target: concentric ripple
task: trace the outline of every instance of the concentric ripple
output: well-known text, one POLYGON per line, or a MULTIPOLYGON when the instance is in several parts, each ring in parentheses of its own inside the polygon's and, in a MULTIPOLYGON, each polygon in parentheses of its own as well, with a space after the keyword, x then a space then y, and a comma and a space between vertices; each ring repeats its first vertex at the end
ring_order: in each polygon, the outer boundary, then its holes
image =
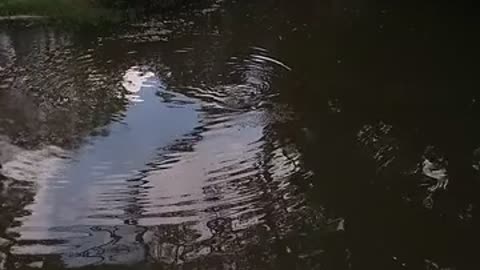
MULTIPOLYGON (((199 260, 224 260, 239 252, 249 254, 259 248, 269 248, 269 241, 288 236, 296 225, 311 221, 302 220, 302 213, 309 210, 305 206, 303 196, 291 182, 292 178, 306 179, 309 174, 302 169, 300 155, 295 147, 277 138, 272 126, 288 115, 288 108, 273 102, 277 94, 273 81, 290 71, 290 67, 273 57, 268 50, 253 46, 245 52, 233 55, 222 63, 221 81, 201 79, 209 77, 205 72, 191 76, 161 62, 161 53, 155 51, 145 52, 137 42, 130 43, 126 37, 120 37, 121 49, 102 41, 93 45, 71 48, 71 37, 61 33, 52 33, 49 42, 42 39, 37 43, 45 51, 31 53, 32 67, 19 63, 4 67, 8 70, 4 79, 11 90, 3 100, 9 103, 16 98, 29 99, 32 105, 31 112, 11 106, 3 109, 4 119, 13 121, 11 126, 3 126, 10 136, 4 139, 1 175, 13 181, 30 184, 27 189, 32 198, 22 214, 15 217, 6 234, 13 240, 8 250, 12 260, 28 261, 35 257, 47 265, 61 264, 69 268, 100 264, 131 264, 147 262, 186 265, 199 260), (12 128, 21 114, 31 117, 20 131, 12 128), (116 61, 111 54, 117 49, 125 61, 116 61), (21 142, 9 139, 19 132, 25 134, 21 142), (33 77, 31 68, 42 70, 33 77), (40 122, 40 129, 27 125, 40 122), (18 89, 20 96, 13 96, 18 89), (8 79, 14 72, 17 76, 8 79)), ((180 54, 187 59, 198 53, 194 47, 180 54)), ((15 53, 4 53, 7 62, 15 58, 15 53)), ((3 44, 15 52, 16 48, 3 38, 3 44)), ((173 53, 178 55, 179 48, 173 47, 173 53)), ((205 66, 200 59, 195 65, 205 66)))

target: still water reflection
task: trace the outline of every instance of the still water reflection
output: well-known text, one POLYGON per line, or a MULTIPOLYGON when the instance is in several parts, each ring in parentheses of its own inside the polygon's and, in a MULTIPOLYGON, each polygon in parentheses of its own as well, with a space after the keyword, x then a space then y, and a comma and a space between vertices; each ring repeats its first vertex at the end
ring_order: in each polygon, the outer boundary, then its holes
POLYGON ((478 95, 475 85, 473 21, 466 8, 407 1, 398 5, 380 1, 306 1, 301 5, 287 1, 208 1, 159 18, 146 18, 107 30, 72 30, 30 22, 0 25, 0 269, 34 268, 57 269, 81 267, 93 269, 476 269, 478 170, 480 140, 478 95))

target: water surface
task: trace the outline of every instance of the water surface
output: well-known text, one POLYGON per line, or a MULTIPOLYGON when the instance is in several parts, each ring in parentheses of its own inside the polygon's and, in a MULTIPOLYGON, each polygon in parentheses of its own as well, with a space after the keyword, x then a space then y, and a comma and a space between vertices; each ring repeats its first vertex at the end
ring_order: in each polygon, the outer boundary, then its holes
POLYGON ((72 29, 35 22, 1 23, 0 27, 0 269, 61 268, 105 269, 476 269, 477 222, 480 119, 475 67, 478 58, 475 19, 468 6, 439 3, 372 1, 305 1, 301 4, 290 1, 205 1, 165 15, 142 18, 107 29, 72 29))

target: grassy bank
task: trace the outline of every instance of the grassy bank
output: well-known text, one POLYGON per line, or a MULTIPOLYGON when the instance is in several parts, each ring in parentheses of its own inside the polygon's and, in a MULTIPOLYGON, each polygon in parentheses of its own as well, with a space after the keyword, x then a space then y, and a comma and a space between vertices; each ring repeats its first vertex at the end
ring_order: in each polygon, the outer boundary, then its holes
POLYGON ((182 0, 0 0, 0 19, 8 17, 23 15, 34 16, 43 16, 58 20, 73 22, 90 23, 94 24, 104 22, 117 22, 125 18, 129 14, 141 11, 160 11, 175 7, 188 1, 182 0))
POLYGON ((133 11, 146 10, 154 10, 159 11, 176 6, 184 2, 184 0, 0 0, 0 19, 8 17, 19 18, 24 18, 18 15, 43 16, 58 20, 64 21, 85 23, 118 22, 124 18, 133 11))
POLYGON ((35 16, 46 16, 55 19, 59 19, 80 22, 89 22, 112 21, 118 20, 121 12, 117 9, 105 7, 93 0, 0 0, 0 16, 34 15, 35 16))

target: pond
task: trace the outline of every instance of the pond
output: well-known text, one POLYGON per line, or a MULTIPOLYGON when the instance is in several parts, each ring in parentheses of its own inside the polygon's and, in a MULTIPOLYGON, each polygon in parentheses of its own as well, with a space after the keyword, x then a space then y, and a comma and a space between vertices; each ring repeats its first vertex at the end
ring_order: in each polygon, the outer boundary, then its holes
POLYGON ((479 239, 480 110, 477 73, 478 48, 477 22, 472 8, 450 3, 328 0, 299 2, 282 0, 251 1, 205 0, 164 15, 140 17, 108 27, 74 27, 45 23, 41 20, 0 21, 0 269, 426 269, 477 269, 480 265, 476 258, 479 239))

